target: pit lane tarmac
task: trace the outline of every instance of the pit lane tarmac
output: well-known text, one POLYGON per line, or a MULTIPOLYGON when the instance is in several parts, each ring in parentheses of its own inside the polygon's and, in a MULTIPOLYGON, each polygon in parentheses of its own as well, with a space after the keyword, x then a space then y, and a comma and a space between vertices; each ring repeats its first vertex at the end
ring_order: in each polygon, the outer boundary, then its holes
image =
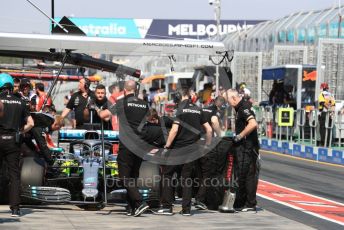
POLYGON ((85 211, 71 205, 47 206, 25 206, 22 210, 22 217, 18 218, 11 218, 8 206, 0 205, 0 229, 4 230, 11 229, 25 230, 32 229, 100 229, 196 229, 245 229, 249 228, 260 229, 313 229, 305 225, 262 209, 257 212, 241 213, 220 213, 216 211, 202 211, 192 210, 193 215, 188 217, 183 216, 177 213, 182 209, 180 205, 175 205, 173 216, 158 216, 148 212, 143 214, 139 217, 132 217, 126 216, 125 211, 123 207, 108 207, 99 211, 85 211))

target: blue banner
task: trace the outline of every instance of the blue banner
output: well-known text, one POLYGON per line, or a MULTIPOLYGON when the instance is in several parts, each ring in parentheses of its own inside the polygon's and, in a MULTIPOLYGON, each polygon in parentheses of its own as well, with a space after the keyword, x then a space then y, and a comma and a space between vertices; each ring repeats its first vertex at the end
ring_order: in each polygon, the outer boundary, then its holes
MULTIPOLYGON (((214 20, 180 20, 146 19, 127 19, 105 18, 68 18, 88 36, 94 37, 96 36, 100 37, 121 38, 142 38, 165 39, 169 38, 172 39, 203 39, 216 36, 218 32, 218 28, 214 20)), ((258 23, 263 22, 262 20, 222 20, 220 24, 219 33, 224 34, 237 31, 244 31, 258 23)), ((62 18, 54 18, 58 21, 62 18)))
MULTIPOLYGON (((149 29, 145 38, 165 38, 186 39, 184 38, 193 39, 203 39, 216 36, 218 29, 214 20, 153 20, 152 24, 149 29)), ((219 33, 222 35, 238 31, 244 31, 253 26, 264 21, 254 20, 221 20, 219 33)))
MULTIPOLYGON (((94 37, 100 37, 123 38, 139 38, 140 36, 139 32, 135 23, 133 19, 121 19, 99 18, 69 18, 72 22, 78 26, 87 36, 94 37)), ((57 18, 58 22, 61 18, 57 18)))

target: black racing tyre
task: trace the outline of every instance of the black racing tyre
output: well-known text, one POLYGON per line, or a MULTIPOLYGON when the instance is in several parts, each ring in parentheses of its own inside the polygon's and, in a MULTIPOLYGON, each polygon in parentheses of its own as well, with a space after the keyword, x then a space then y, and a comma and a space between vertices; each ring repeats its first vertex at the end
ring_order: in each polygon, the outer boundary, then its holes
POLYGON ((146 161, 143 161, 141 165, 139 173, 139 177, 137 181, 138 188, 142 191, 147 190, 147 189, 151 192, 148 192, 148 196, 143 196, 143 200, 146 201, 150 208, 159 208, 160 202, 159 198, 160 196, 160 172, 159 165, 146 161))
POLYGON ((147 161, 143 161, 141 165, 139 173, 138 186, 140 188, 150 188, 155 190, 159 190, 160 184, 160 174, 159 165, 155 164, 152 163, 147 161))
POLYGON ((21 177, 21 184, 25 186, 41 186, 43 185, 45 170, 45 164, 44 160, 41 159, 36 157, 25 157, 22 162, 21 177))

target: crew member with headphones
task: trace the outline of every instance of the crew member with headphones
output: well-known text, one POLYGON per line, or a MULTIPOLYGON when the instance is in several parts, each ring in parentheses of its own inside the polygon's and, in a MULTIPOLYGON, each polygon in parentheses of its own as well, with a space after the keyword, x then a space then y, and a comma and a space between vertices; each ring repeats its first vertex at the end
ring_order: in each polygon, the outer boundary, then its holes
MULTIPOLYGON (((106 96, 106 88, 104 85, 100 84, 96 86, 94 94, 96 94, 95 95, 94 99, 89 100, 88 104, 85 109, 84 112, 84 121, 92 123, 93 125, 95 124, 99 125, 101 124, 101 120, 97 113, 98 109, 103 110, 107 109, 111 105, 106 96)), ((107 130, 112 130, 112 127, 111 120, 107 121, 104 121, 104 129, 107 130)))
POLYGON ((13 217, 20 217, 20 212, 19 208, 20 202, 20 169, 19 165, 20 155, 20 132, 27 132, 34 126, 34 122, 27 109, 24 101, 15 95, 13 94, 14 82, 11 76, 5 73, 0 73, 0 100, 3 105, 3 110, 2 112, 4 115, 0 117, 0 158, 4 159, 8 168, 10 181, 9 192, 10 207, 13 217))
POLYGON ((76 129, 83 129, 84 119, 83 113, 89 101, 94 98, 94 92, 89 89, 90 85, 90 80, 86 78, 83 78, 79 80, 79 86, 78 84, 79 91, 73 94, 70 99, 62 113, 60 122, 62 122, 67 115, 68 115, 71 110, 75 110, 76 129))

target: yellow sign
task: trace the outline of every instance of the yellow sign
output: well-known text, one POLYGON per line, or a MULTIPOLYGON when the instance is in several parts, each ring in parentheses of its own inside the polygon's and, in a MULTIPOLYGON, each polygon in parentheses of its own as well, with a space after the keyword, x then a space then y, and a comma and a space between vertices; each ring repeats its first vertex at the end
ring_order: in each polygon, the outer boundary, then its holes
POLYGON ((294 116, 294 109, 292 108, 279 108, 278 111, 278 125, 281 126, 289 126, 289 127, 293 126, 294 116))

